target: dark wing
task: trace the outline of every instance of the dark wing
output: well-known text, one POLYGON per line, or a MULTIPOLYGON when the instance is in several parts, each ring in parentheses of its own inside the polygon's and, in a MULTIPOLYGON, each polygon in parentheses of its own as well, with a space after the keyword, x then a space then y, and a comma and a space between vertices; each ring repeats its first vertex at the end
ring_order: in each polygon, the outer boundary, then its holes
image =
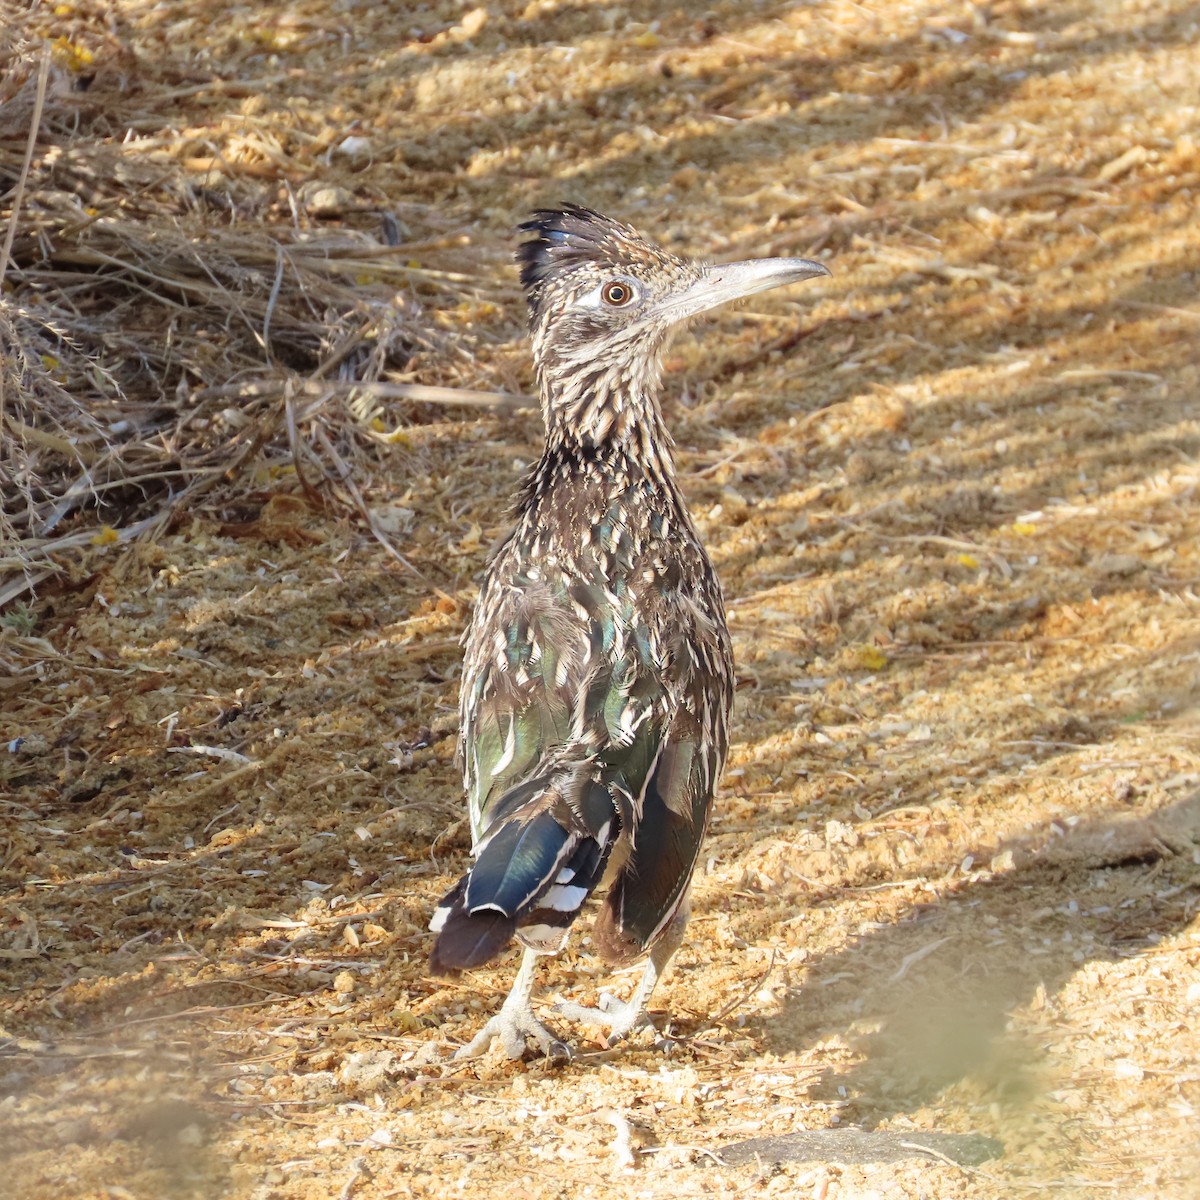
MULTIPOLYGON (((432 924, 439 934, 433 957, 434 970, 449 971, 477 965, 499 953, 519 928, 533 944, 556 950, 585 900, 601 880, 609 854, 622 828, 617 805, 601 756, 612 740, 606 721, 637 721, 628 693, 639 672, 626 660, 621 611, 612 609, 602 586, 581 584, 554 589, 523 576, 509 585, 492 581, 479 601, 482 614, 468 638, 462 700, 462 754, 477 859, 468 875, 442 902, 432 924)), ((634 757, 647 751, 640 745, 628 749, 634 757)))
POLYGON ((725 626, 714 622, 697 609, 675 627, 668 643, 669 675, 682 685, 667 724, 650 731, 655 740, 655 756, 634 809, 629 851, 596 919, 593 935, 598 952, 611 961, 621 962, 638 956, 656 941, 685 899, 707 825, 713 792, 727 751, 727 719, 732 696, 733 680, 725 626))

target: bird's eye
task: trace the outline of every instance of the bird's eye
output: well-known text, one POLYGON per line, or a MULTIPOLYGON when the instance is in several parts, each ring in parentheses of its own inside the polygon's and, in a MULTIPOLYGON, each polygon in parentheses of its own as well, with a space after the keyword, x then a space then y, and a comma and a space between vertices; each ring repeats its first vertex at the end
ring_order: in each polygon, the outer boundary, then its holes
POLYGON ((634 297, 634 289, 629 283, 618 280, 613 280, 604 285, 601 292, 601 297, 604 303, 612 307, 622 307, 631 302, 634 297))

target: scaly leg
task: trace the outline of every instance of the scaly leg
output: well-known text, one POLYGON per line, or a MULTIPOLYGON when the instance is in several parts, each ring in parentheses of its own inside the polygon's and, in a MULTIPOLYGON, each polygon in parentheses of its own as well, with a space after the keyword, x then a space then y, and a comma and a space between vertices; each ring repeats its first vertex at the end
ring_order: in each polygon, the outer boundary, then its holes
POLYGON ((471 1058, 484 1053, 494 1039, 499 1038, 508 1057, 513 1060, 523 1058, 527 1045, 526 1039, 531 1038, 547 1058, 569 1059, 571 1055, 569 1048, 552 1034, 533 1014, 530 1001, 536 964, 539 955, 531 949, 525 948, 522 961, 511 990, 501 1008, 469 1043, 457 1050, 455 1059, 471 1058))
POLYGON ((686 897, 668 926, 651 949, 642 977, 628 1001, 623 1002, 608 993, 600 993, 597 1009, 571 1003, 563 1003, 555 1006, 554 1011, 568 1018, 585 1024, 599 1025, 609 1030, 608 1046, 612 1047, 632 1032, 646 1027, 655 1028, 645 1007, 660 977, 682 942, 690 910, 690 900, 686 897))

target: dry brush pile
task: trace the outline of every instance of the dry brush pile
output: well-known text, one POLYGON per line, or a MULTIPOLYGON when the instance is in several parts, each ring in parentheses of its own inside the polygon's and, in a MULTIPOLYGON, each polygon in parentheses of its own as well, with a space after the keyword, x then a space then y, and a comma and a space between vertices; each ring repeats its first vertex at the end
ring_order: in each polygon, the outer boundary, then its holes
MULTIPOLYGON (((121 61, 100 68, 84 43, 28 33, 0 46, 0 228, 5 230, 0 275, 0 606, 73 563, 72 548, 152 534, 201 501, 231 505, 251 491, 261 499, 278 485, 357 510, 378 534, 361 490, 375 456, 424 403, 503 403, 503 397, 469 390, 479 376, 470 338, 437 318, 436 311, 484 296, 488 285, 465 271, 459 235, 431 206, 360 195, 337 183, 339 164, 355 147, 322 162, 320 186, 303 182, 312 171, 274 143, 247 147, 244 163, 206 147, 202 129, 177 127, 177 104, 202 89, 173 62, 125 64, 138 78, 114 78, 121 61)), ((232 104, 253 99, 255 86, 232 79, 222 88, 205 75, 205 93, 232 104)), ((16 31, 31 18, 6 3, 0 25, 16 31)))

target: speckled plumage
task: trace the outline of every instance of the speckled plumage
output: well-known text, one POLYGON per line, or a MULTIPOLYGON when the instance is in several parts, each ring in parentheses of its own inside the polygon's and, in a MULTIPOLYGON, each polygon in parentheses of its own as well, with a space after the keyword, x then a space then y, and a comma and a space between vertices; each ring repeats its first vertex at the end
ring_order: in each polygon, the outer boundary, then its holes
MULTIPOLYGON (((645 1021, 644 1003, 682 934, 688 890, 726 751, 735 674, 720 587, 680 492, 658 400, 660 349, 681 321, 721 300, 721 287, 741 295, 771 284, 746 283, 757 263, 715 269, 669 255, 626 226, 583 208, 540 211, 521 228, 532 236, 518 250, 546 431, 545 449, 521 489, 515 528, 491 561, 466 641, 461 696, 461 751, 474 839, 475 865, 438 907, 432 969, 445 973, 480 965, 501 952, 514 936, 529 949, 510 1001, 467 1051, 500 1035, 510 1053, 520 1053, 528 1034, 548 1052, 564 1049, 530 1013, 531 954, 558 952, 586 899, 603 884, 604 896, 592 930, 593 945, 606 959, 619 963, 651 951, 646 976, 625 1013, 596 1015, 619 1036, 645 1021)), ((786 282, 827 272, 807 260, 766 260, 791 265, 786 282)))

